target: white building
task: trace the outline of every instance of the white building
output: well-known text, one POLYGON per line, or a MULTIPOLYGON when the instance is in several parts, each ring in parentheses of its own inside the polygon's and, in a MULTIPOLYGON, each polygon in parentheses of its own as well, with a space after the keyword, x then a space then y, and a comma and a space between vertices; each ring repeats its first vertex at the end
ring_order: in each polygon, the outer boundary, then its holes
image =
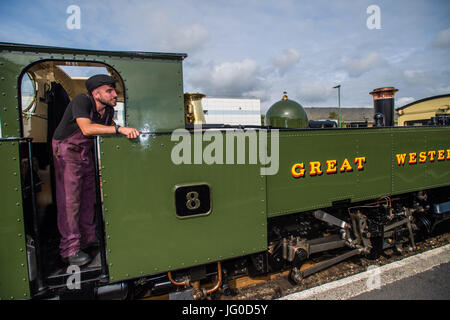
POLYGON ((204 97, 201 101, 203 111, 205 116, 206 124, 217 124, 240 125, 254 125, 261 126, 260 99, 242 99, 220 98, 208 98, 204 97))

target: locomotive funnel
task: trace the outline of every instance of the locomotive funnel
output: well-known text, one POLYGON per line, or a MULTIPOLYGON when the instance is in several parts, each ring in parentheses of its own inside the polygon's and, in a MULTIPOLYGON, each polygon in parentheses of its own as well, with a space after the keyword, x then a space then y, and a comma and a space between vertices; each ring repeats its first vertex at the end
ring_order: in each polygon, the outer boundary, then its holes
POLYGON ((375 89, 369 93, 373 96, 374 102, 374 119, 375 121, 374 126, 394 126, 394 96, 398 89, 391 87, 384 87, 375 89))

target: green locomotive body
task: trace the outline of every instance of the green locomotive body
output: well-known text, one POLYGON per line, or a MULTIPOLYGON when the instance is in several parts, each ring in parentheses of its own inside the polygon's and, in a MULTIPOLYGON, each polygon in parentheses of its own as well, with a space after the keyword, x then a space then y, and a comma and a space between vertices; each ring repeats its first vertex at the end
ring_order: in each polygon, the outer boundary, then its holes
MULTIPOLYGON (((92 291, 99 297, 102 292, 125 294, 131 287, 146 284, 153 290, 167 282, 168 292, 181 288, 180 282, 172 279, 171 273, 195 283, 216 275, 222 280, 221 266, 227 270, 228 279, 244 273, 261 273, 294 266, 292 279, 296 281, 307 273, 298 276, 305 257, 314 253, 348 246, 353 254, 369 254, 383 246, 383 237, 412 239, 409 211, 401 211, 418 198, 441 209, 424 208, 416 220, 417 227, 442 220, 448 210, 450 178, 450 127, 397 127, 353 129, 280 129, 267 127, 253 128, 186 128, 183 92, 182 61, 187 55, 131 52, 112 52, 7 44, 0 44, 0 111, 1 133, 0 139, 1 177, 0 254, 2 265, 0 273, 0 299, 40 298, 69 292, 74 294, 92 291), (44 104, 42 84, 56 79, 68 85, 69 97, 82 92, 79 78, 61 75, 61 66, 80 66, 101 67, 121 80, 118 89, 124 105, 124 123, 142 131, 140 139, 130 140, 117 136, 100 136, 98 146, 97 185, 97 221, 101 240, 99 266, 81 270, 82 290, 70 290, 67 284, 73 274, 66 271, 55 273, 49 261, 58 259, 51 246, 52 235, 48 235, 44 207, 39 205, 45 184, 39 187, 36 161, 49 163, 48 136, 37 133, 46 122, 33 118, 27 132, 24 117, 37 117, 34 113, 26 112, 22 100, 22 79, 27 72, 40 86, 34 102, 44 104), (377 201, 376 213, 351 212, 353 208, 377 201), (322 237, 323 232, 310 227, 313 220, 324 223, 324 229, 336 232, 332 237, 322 237), (401 198, 398 206, 391 205, 391 195, 401 198), (420 192, 428 192, 428 200, 420 192), (381 217, 387 213, 389 221, 381 217), (380 198, 389 199, 380 204, 380 198)), ((204 296, 196 285, 192 295, 204 296)), ((53 200, 46 207, 55 215, 53 200)))

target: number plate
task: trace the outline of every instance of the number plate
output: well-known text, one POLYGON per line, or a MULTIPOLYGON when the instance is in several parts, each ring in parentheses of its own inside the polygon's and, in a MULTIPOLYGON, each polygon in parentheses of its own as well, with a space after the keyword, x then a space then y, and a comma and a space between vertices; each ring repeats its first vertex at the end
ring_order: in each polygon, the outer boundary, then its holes
POLYGON ((202 215, 208 215, 211 211, 211 200, 210 189, 209 185, 205 184, 201 184, 197 185, 190 185, 176 186, 175 191, 175 200, 176 212, 177 216, 181 218, 197 216, 202 215))

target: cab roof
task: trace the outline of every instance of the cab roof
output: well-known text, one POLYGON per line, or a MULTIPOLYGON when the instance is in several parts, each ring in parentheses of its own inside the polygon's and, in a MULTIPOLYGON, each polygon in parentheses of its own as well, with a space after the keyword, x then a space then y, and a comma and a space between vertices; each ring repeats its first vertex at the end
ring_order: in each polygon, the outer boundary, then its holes
POLYGON ((41 53, 41 52, 50 53, 66 54, 79 55, 101 55, 114 56, 136 58, 158 58, 163 59, 182 60, 186 58, 188 54, 182 53, 166 53, 152 52, 130 51, 116 51, 94 50, 82 49, 59 47, 36 45, 21 44, 0 42, 0 50, 4 50, 23 51, 41 53))

